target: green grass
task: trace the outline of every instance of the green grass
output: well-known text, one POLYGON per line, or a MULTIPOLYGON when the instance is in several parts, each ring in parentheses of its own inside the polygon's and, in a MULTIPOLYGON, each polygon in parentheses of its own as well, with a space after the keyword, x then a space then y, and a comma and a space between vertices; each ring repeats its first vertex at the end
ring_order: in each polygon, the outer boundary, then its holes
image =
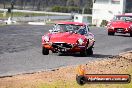
POLYGON ((105 87, 110 88, 132 88, 132 83, 126 84, 90 84, 80 85, 76 83, 76 81, 67 82, 61 81, 56 81, 56 82, 49 84, 43 83, 45 84, 41 84, 37 87, 40 88, 107 88, 105 87))
MULTIPOLYGON (((32 17, 33 16, 43 16, 48 15, 50 14, 38 13, 30 13, 18 12, 13 12, 13 17, 18 17, 23 16, 21 17, 30 16, 32 17)), ((2 15, 3 12, 0 12, 0 18, 6 18, 7 18, 11 16, 11 13, 7 13, 5 17, 3 17, 3 13, 2 15)))
MULTIPOLYGON (((132 88, 132 81, 131 83, 121 84, 87 84, 81 85, 77 84, 76 80, 69 80, 65 81, 60 79, 61 80, 58 80, 51 82, 46 83, 42 81, 40 81, 33 83, 24 82, 19 84, 20 85, 14 84, 16 85, 8 84, 4 87, 2 88, 132 88)), ((132 74, 132 68, 130 68, 129 70, 128 68, 128 72, 131 76, 132 74)))
MULTIPOLYGON (((132 81, 131 83, 121 84, 86 84, 82 85, 76 84, 78 83, 74 80, 68 81, 62 81, 60 80, 52 83, 46 84, 48 83, 43 83, 39 85, 38 84, 38 88, 132 88, 132 81)), ((131 76, 132 75, 132 68, 128 70, 128 72, 131 76)))

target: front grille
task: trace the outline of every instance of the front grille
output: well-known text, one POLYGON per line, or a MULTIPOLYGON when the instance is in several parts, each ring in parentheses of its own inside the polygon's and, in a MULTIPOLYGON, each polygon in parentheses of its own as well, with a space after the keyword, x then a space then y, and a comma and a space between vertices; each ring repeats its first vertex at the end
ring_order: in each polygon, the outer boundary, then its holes
POLYGON ((54 43, 53 42, 52 47, 57 48, 72 48, 72 45, 71 44, 63 43, 54 43))
POLYGON ((115 30, 124 30, 124 28, 115 28, 115 30))
POLYGON ((116 28, 114 29, 118 32, 123 32, 124 30, 124 28, 116 28))

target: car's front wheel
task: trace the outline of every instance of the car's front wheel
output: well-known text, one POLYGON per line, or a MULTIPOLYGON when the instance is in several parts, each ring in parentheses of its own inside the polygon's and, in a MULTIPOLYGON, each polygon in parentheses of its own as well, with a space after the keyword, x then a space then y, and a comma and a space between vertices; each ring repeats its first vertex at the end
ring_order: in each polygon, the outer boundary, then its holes
POLYGON ((93 55, 93 48, 91 47, 87 49, 87 55, 93 55))
POLYGON ((89 47, 89 48, 84 50, 80 52, 80 55, 83 56, 93 55, 93 46, 89 47))
POLYGON ((108 32, 108 35, 114 35, 116 33, 112 32, 108 32))
POLYGON ((84 57, 88 55, 87 50, 84 50, 80 52, 80 55, 84 57))
POLYGON ((132 32, 130 32, 130 37, 132 37, 132 32))
POLYGON ((44 47, 42 47, 42 54, 44 55, 48 55, 49 54, 49 50, 44 47))

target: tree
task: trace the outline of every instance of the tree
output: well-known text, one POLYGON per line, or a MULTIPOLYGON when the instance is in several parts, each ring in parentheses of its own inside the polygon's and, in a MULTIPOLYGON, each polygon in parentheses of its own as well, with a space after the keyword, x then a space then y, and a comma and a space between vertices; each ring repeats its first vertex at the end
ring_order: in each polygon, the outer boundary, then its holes
POLYGON ((5 10, 6 6, 5 0, 3 0, 3 7, 5 10))
POLYGON ((23 9, 21 10, 25 9, 26 0, 16 0, 15 3, 15 5, 17 5, 19 9, 23 9))
MULTIPOLYGON (((44 10, 51 11, 52 7, 57 6, 63 6, 69 8, 71 7, 69 6, 76 7, 77 7, 81 9, 82 11, 82 7, 83 8, 87 9, 92 10, 91 7, 92 9, 92 4, 94 0, 15 0, 16 2, 15 7, 16 5, 17 9, 25 9, 40 10, 44 10)), ((11 1, 12 0, 0 0, 0 4, 4 7, 2 8, 8 8, 5 6, 11 7, 9 6, 11 1)), ((64 13, 66 11, 65 9, 64 13)))
POLYGON ((35 7, 36 0, 32 0, 31 6, 32 4, 32 9, 36 8, 35 7))
POLYGON ((40 10, 41 0, 38 0, 37 5, 37 10, 39 11, 40 10))
POLYGON ((67 0, 67 4, 65 5, 70 6, 74 6, 74 0, 67 0))
POLYGON ((74 0, 74 5, 80 7, 81 5, 81 4, 80 0, 76 0, 75 2, 74 0))

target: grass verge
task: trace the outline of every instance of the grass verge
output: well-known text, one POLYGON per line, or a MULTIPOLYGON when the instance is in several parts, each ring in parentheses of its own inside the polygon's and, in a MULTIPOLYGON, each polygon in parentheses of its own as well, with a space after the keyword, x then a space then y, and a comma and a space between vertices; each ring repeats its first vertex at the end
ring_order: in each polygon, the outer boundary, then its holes
MULTIPOLYGON (((131 83, 121 84, 89 84, 81 85, 77 84, 75 80, 66 81, 60 80, 57 81, 49 84, 47 83, 42 83, 38 85, 38 88, 132 88, 132 81, 131 83)), ((132 68, 129 68, 128 71, 129 74, 132 75, 132 68)))
MULTIPOLYGON (((78 66, 68 66, 70 67, 59 68, 51 71, 47 71, 30 74, 23 74, 10 77, 0 78, 0 88, 132 88, 132 81, 131 83, 121 84, 87 84, 80 86, 82 85, 77 84, 76 79, 77 70, 78 66)), ((132 52, 121 55, 103 59, 90 62, 84 65, 86 68, 86 73, 89 74, 128 74, 132 75, 132 52)))
MULTIPOLYGON (((18 12, 13 12, 13 17, 27 17, 40 16, 45 16, 50 14, 38 13, 30 13, 18 12)), ((3 18, 1 19, 5 18, 4 19, 10 17, 11 15, 11 13, 7 13, 4 17, 3 15, 3 12, 0 12, 0 18, 3 18)))

